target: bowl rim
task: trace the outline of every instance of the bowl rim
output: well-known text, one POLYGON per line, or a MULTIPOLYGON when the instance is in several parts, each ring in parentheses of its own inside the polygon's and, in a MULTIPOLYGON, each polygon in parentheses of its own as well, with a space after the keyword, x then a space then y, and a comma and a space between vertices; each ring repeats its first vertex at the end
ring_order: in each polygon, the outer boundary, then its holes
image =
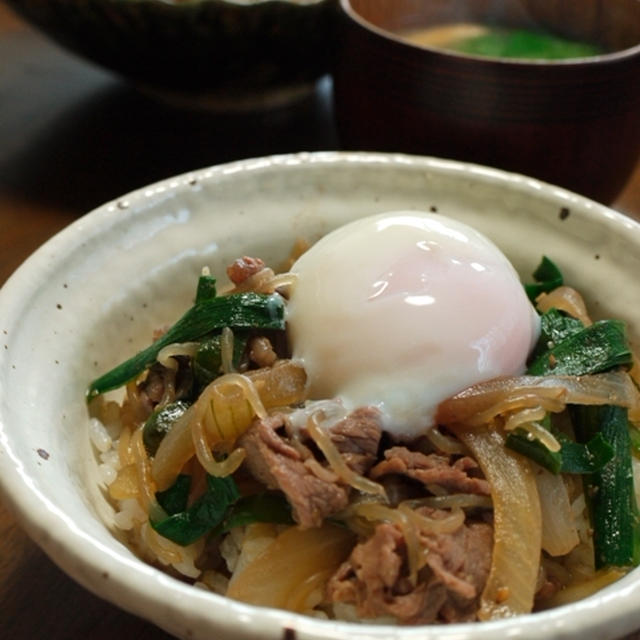
POLYGON ((496 65, 518 67, 550 67, 564 68, 600 66, 624 62, 637 56, 640 57, 640 43, 627 48, 597 55, 562 59, 530 59, 508 58, 493 56, 483 56, 475 54, 469 54, 431 46, 414 43, 401 36, 376 25, 365 18, 352 7, 351 0, 339 0, 339 4, 342 14, 365 30, 370 32, 385 40, 392 42, 407 49, 422 51, 445 58, 458 59, 462 61, 471 61, 488 65, 496 65))
MULTIPOLYGON (((472 624, 436 625, 403 628, 320 620, 284 611, 259 608, 195 589, 138 560, 131 561, 91 537, 58 506, 35 488, 20 459, 12 452, 8 408, 0 386, 0 495, 26 531, 60 567, 78 582, 101 597, 106 597, 95 589, 95 580, 109 579, 119 592, 108 599, 123 609, 143 616, 141 606, 151 610, 163 607, 184 619, 212 621, 217 615, 218 631, 240 638, 250 637, 255 624, 261 624, 269 638, 281 637, 283 630, 293 629, 300 638, 342 638, 416 640, 429 638, 491 640, 508 632, 519 637, 556 638, 572 636, 576 632, 567 626, 569 616, 581 621, 581 629, 607 637, 611 617, 623 615, 630 620, 635 613, 636 620, 627 630, 640 624, 636 601, 640 596, 640 575, 629 575, 595 595, 575 603, 544 612, 509 619, 472 624), (610 612, 608 619, 600 615, 602 605, 610 612), (117 568, 127 570, 121 576, 117 568)), ((19 267, 0 290, 0 301, 7 311, 7 327, 14 321, 33 286, 32 277, 46 264, 50 268, 89 233, 98 234, 104 225, 122 223, 123 218, 153 193, 185 190, 195 181, 216 181, 228 175, 260 171, 280 171, 326 164, 339 167, 387 165, 396 168, 403 166, 470 177, 526 193, 545 194, 572 206, 581 207, 587 216, 607 224, 634 230, 640 239, 640 223, 603 205, 558 187, 524 176, 469 163, 396 153, 331 151, 287 154, 247 159, 214 166, 171 177, 134 190, 87 213, 47 241, 19 267)), ((10 366, 5 354, 0 351, 0 371, 10 366)))

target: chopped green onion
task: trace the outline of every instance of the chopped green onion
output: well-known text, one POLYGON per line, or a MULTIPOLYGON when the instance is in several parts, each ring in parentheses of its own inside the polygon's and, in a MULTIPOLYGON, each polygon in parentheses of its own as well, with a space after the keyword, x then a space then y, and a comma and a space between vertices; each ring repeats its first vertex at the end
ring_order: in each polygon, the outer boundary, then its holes
POLYGON ((581 331, 584 327, 583 323, 578 319, 570 316, 555 308, 551 308, 540 316, 540 334, 536 345, 532 353, 529 358, 529 362, 534 362, 541 354, 546 353, 560 343, 569 337, 581 331))
MULTIPOLYGON (((566 473, 582 473, 594 537, 595 562, 596 567, 637 565, 640 560, 640 531, 631 462, 632 434, 637 435, 629 425, 626 408, 614 406, 570 406, 570 411, 577 443, 561 437, 561 449, 558 455, 550 453, 540 442, 528 442, 519 434, 515 434, 509 445, 552 470, 557 469, 566 473)), ((616 320, 603 320, 583 329, 578 321, 552 309, 541 317, 541 336, 527 373, 533 375, 584 375, 632 365, 632 355, 627 341, 624 323, 616 320)), ((562 275, 554 264, 544 259, 534 276, 537 281, 552 289, 562 284, 562 275)), ((542 287, 536 291, 528 289, 529 296, 533 299, 543 291, 542 287)))
POLYGON ((196 340, 215 330, 219 330, 224 327, 237 328, 245 328, 284 329, 284 303, 280 296, 246 292, 208 299, 199 302, 190 309, 160 338, 147 348, 92 382, 87 391, 87 398, 90 399, 102 393, 118 388, 134 378, 155 361, 160 350, 169 344, 196 340))
POLYGON ((239 499, 240 495, 235 482, 231 476, 220 478, 207 475, 207 491, 191 505, 188 509, 174 513, 165 519, 158 521, 148 520, 154 530, 164 537, 182 546, 190 545, 222 522, 230 506, 239 499))
POLYGON ((170 488, 163 492, 156 493, 156 498, 163 509, 169 514, 167 518, 155 522, 150 520, 151 526, 160 534, 178 544, 185 546, 194 542, 204 535, 221 535, 235 527, 257 522, 265 522, 281 524, 293 524, 290 505, 282 493, 274 491, 240 497, 237 487, 232 477, 218 478, 207 476, 207 491, 191 507, 187 508, 187 502, 191 485, 190 475, 181 474, 170 488))
POLYGON ((547 350, 560 343, 573 335, 578 333, 583 330, 584 326, 580 320, 564 313, 555 308, 552 308, 540 316, 540 336, 538 342, 540 349, 547 350))
POLYGON ((154 456, 162 440, 177 420, 186 412, 191 403, 179 400, 154 410, 143 426, 143 442, 149 456, 154 456))
POLYGON ((638 511, 635 494, 631 461, 631 447, 627 412, 626 408, 613 406, 589 407, 579 406, 571 408, 575 432, 579 441, 585 441, 600 433, 613 449, 614 457, 599 471, 585 476, 585 494, 589 507, 592 524, 596 569, 608 566, 618 566, 622 567, 636 565, 640 560, 640 549, 638 511))
POLYGON ((592 374, 609 370, 618 366, 627 366, 632 364, 632 354, 627 343, 625 326, 623 322, 616 320, 601 320, 568 337, 537 357, 527 370, 530 375, 583 375, 592 374))
POLYGON ((532 302, 542 293, 549 292, 563 284, 563 277, 561 272, 554 262, 544 255, 542 260, 532 275, 536 283, 525 284, 525 291, 532 302))
POLYGON ((243 497, 231 506, 223 522, 212 531, 214 535, 226 533, 232 528, 258 522, 285 524, 293 524, 290 505, 282 493, 273 491, 269 491, 261 493, 243 497))
POLYGON ((561 471, 564 473, 581 474, 594 473, 601 471, 613 458, 615 454, 614 449, 601 433, 596 433, 590 440, 583 444, 568 440, 561 445, 562 459, 562 466, 561 471))
POLYGON ((586 443, 576 443, 567 438, 561 440, 561 447, 559 451, 551 451, 543 443, 536 439, 531 439, 525 429, 517 429, 506 437, 506 446, 532 460, 555 474, 560 473, 581 474, 594 473, 601 470, 614 456, 614 450, 599 432, 586 443))
POLYGON ((199 278, 197 288, 195 304, 217 297, 216 280, 213 276, 208 274, 202 274, 199 278))
POLYGON ((555 474, 560 473, 562 466, 562 456, 560 451, 552 451, 546 447, 543 443, 536 439, 531 439, 528 432, 523 429, 519 428, 507 435, 505 445, 512 450, 525 456, 555 474))
POLYGON ((187 509, 188 498, 192 480, 191 476, 186 474, 179 474, 173 485, 164 491, 155 493, 157 501, 167 514, 170 516, 183 511, 187 509))
MULTIPOLYGON (((197 382, 200 387, 204 387, 216 378, 221 375, 222 358, 221 351, 221 335, 218 334, 202 342, 196 354, 193 359, 193 371, 197 382)), ((233 334, 234 338, 233 343, 232 366, 237 369, 245 352, 249 336, 249 332, 245 330, 236 330, 233 334)))

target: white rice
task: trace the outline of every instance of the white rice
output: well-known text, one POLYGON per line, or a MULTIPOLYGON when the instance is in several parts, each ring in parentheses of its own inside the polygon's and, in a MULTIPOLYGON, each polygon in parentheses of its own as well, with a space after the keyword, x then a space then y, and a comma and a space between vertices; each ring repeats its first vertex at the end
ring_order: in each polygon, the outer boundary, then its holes
POLYGON ((89 421, 89 434, 91 442, 98 452, 103 453, 109 451, 112 447, 113 442, 104 424, 96 418, 91 418, 89 421))

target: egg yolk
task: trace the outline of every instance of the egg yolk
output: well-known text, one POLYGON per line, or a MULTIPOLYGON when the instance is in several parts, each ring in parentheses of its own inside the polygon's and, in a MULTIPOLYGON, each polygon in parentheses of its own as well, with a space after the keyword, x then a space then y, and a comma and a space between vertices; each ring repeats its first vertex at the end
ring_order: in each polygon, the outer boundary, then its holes
POLYGON ((349 411, 359 406, 377 406, 382 412, 384 428, 399 439, 415 438, 431 426, 438 403, 468 386, 497 376, 522 374, 529 353, 539 334, 539 318, 526 296, 515 269, 497 247, 483 235, 467 225, 440 215, 411 211, 399 211, 356 220, 325 236, 298 259, 290 270, 298 276, 288 303, 287 319, 293 357, 302 362, 308 374, 310 399, 339 398, 349 411))

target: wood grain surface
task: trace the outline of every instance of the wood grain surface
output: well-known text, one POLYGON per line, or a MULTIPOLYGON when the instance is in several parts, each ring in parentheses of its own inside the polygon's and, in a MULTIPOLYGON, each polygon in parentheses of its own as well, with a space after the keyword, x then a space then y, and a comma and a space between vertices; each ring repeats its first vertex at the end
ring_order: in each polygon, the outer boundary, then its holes
MULTIPOLYGON (((146 97, 108 73, 71 56, 18 19, 0 3, 0 285, 42 243, 76 218, 105 202, 137 187, 184 171, 235 159, 289 151, 335 149, 337 145, 327 86, 293 106, 259 114, 214 115, 206 112, 179 111, 146 97)), ((57 568, 22 531, 6 507, 0 504, 0 637, 15 640, 63 640, 161 639, 170 637, 152 625, 119 610, 82 589, 57 568)), ((613 207, 640 219, 640 166, 613 207)), ((640 632, 626 639, 640 640, 640 632)))

